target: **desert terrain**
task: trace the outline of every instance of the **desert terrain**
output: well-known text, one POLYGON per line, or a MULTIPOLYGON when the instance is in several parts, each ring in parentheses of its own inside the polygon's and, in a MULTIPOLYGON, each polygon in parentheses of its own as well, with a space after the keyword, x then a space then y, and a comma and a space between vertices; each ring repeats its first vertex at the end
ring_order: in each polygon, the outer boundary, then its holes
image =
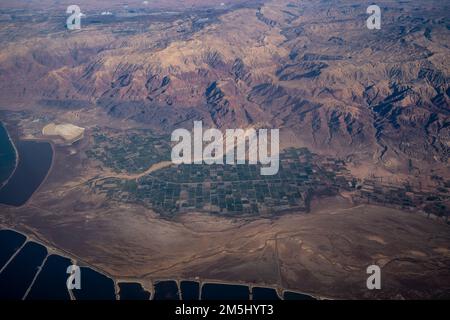
POLYGON ((112 277, 146 282, 161 279, 192 279, 260 285, 303 292, 327 299, 413 299, 450 297, 450 238, 448 215, 450 211, 449 130, 449 4, 438 1, 379 1, 383 11, 382 29, 375 31, 366 29, 366 5, 355 1, 172 1, 127 2, 78 1, 85 16, 80 31, 69 32, 65 27, 65 1, 3 1, 0 5, 0 116, 15 143, 21 140, 50 141, 54 153, 50 173, 23 207, 0 206, 0 225, 24 233, 112 277), (170 133, 177 128, 191 129, 195 119, 220 129, 241 127, 280 128, 284 172, 272 181, 262 181, 223 169, 223 181, 216 183, 203 166, 196 171, 169 165, 167 156, 170 151, 170 133), (83 129, 83 136, 70 145, 41 133, 49 124, 70 124, 83 129), (366 268, 374 263, 382 268, 383 290, 367 291, 366 268), (244 185, 255 194, 253 198, 238 189, 244 185))

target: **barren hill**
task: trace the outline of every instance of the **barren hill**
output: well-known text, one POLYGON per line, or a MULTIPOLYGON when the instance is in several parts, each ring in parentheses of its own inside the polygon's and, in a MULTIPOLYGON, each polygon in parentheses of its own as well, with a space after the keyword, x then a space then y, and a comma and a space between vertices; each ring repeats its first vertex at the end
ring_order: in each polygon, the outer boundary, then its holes
POLYGON ((41 2, 32 2, 25 7, 11 2, 2 2, 0 21, 0 98, 4 107, 27 104, 64 108, 102 108, 112 117, 132 120, 168 131, 178 127, 190 127, 195 118, 220 128, 262 124, 282 128, 283 144, 306 146, 317 152, 340 155, 351 160, 377 164, 393 172, 401 171, 414 175, 414 170, 430 166, 447 168, 450 144, 449 31, 449 4, 441 1, 406 1, 399 3, 391 1, 379 1, 382 11, 382 30, 367 30, 366 25, 366 5, 354 0, 338 1, 235 1, 231 3, 220 1, 174 1, 145 4, 131 1, 127 7, 117 3, 109 8, 101 2, 80 3, 84 14, 81 31, 71 32, 64 28, 66 16, 63 2, 49 1, 38 11, 33 11, 41 2), (102 16, 100 11, 109 9, 114 15, 102 16))

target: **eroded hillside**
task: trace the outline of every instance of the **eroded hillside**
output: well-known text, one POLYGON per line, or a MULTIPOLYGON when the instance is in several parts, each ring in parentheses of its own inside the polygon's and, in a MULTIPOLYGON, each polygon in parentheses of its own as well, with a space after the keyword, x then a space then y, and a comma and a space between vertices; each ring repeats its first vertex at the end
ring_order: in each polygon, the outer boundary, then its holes
POLYGON ((6 8, 2 10, 0 36, 0 95, 3 107, 20 105, 77 109, 84 108, 102 108, 112 117, 134 120, 168 132, 174 128, 192 126, 193 119, 200 119, 218 128, 257 126, 263 125, 282 128, 284 146, 305 146, 315 151, 347 157, 349 161, 378 164, 392 172, 413 173, 428 166, 446 167, 448 163, 450 137, 449 116, 449 32, 448 4, 436 1, 395 3, 391 1, 379 1, 383 11, 382 30, 368 30, 365 25, 367 17, 366 6, 355 1, 271 1, 267 2, 239 1, 231 4, 209 1, 187 8, 187 3, 170 12, 161 7, 144 7, 138 4, 124 8, 115 6, 112 15, 100 15, 105 5, 87 4, 81 32, 69 32, 63 27, 66 17, 63 4, 52 4, 34 13, 22 8, 6 8))

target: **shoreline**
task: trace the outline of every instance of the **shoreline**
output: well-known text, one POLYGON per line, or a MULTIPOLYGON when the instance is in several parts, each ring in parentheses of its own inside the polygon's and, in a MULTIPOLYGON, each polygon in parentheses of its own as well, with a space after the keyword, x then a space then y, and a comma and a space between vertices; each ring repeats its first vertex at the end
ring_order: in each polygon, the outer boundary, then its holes
POLYGON ((50 175, 54 166, 55 159, 56 155, 56 151, 54 145, 51 141, 42 140, 24 139, 24 141, 43 142, 45 142, 49 144, 51 148, 52 152, 52 157, 50 165, 48 170, 44 178, 43 178, 41 183, 37 187, 24 204, 14 208, 20 208, 26 206, 31 202, 33 197, 41 188, 45 183, 50 175))
MULTIPOLYGON (((173 281, 177 283, 177 285, 181 296, 181 288, 180 283, 186 281, 199 283, 199 299, 200 301, 202 289, 205 284, 216 284, 236 286, 247 286, 251 295, 253 287, 272 289, 274 289, 281 300, 284 300, 284 293, 289 292, 310 297, 317 300, 324 300, 331 299, 326 297, 302 292, 297 290, 292 290, 288 288, 283 288, 277 285, 274 285, 243 282, 232 282, 214 279, 190 278, 185 278, 181 279, 176 277, 170 278, 162 278, 158 279, 150 278, 120 277, 113 276, 100 268, 86 262, 82 259, 67 251, 52 244, 49 244, 45 241, 40 239, 37 235, 23 232, 2 223, 0 225, 0 231, 4 231, 8 230, 23 235, 25 240, 22 246, 28 242, 34 242, 45 247, 47 251, 47 258, 52 255, 57 255, 68 259, 73 263, 81 267, 86 267, 107 277, 113 281, 116 289, 115 295, 118 296, 120 291, 117 289, 119 283, 137 283, 141 285, 143 289, 152 294, 151 297, 154 298, 154 287, 156 283, 166 281, 173 281), (151 289, 147 287, 150 283, 151 289)), ((21 249, 20 247, 3 267, 2 272, 21 249)))
POLYGON ((15 173, 18 167, 19 161, 20 156, 17 148, 12 138, 6 125, 3 121, 0 121, 0 125, 4 128, 5 131, 9 141, 11 145, 14 150, 15 154, 15 164, 14 168, 9 176, 0 186, 0 190, 7 185, 15 173))
MULTIPOLYGON (((168 280, 177 282, 182 281, 196 281, 201 285, 207 283, 239 285, 245 285, 251 287, 274 288, 279 295, 287 291, 312 297, 318 300, 334 300, 345 299, 345 292, 334 292, 330 295, 326 287, 323 287, 323 292, 315 291, 309 293, 293 283, 296 288, 288 287, 282 287, 282 283, 264 283, 258 282, 256 283, 244 281, 231 279, 230 278, 224 279, 211 278, 198 276, 198 274, 185 277, 182 273, 172 272, 158 275, 133 274, 128 274, 126 270, 122 274, 111 268, 111 272, 105 271, 109 269, 107 264, 99 264, 95 261, 87 262, 84 257, 84 253, 73 254, 70 250, 66 250, 53 241, 44 234, 40 233, 39 228, 27 227, 27 224, 8 219, 3 219, 0 223, 0 228, 9 229, 21 233, 31 239, 38 239, 37 242, 43 245, 47 248, 52 248, 56 254, 62 255, 77 262, 80 267, 85 266, 106 276, 113 280, 116 285, 122 282, 132 282, 141 284, 143 288, 150 292, 156 282, 168 280)), ((406 214, 410 213, 402 211, 403 212, 393 212, 393 214, 401 213, 406 214)), ((346 215, 347 208, 340 213, 346 215)), ((350 216, 355 216, 355 213, 350 212, 350 216)), ((438 224, 436 220, 429 223, 438 224)), ((152 269, 152 265, 148 265, 150 271, 152 269)), ((362 296, 359 298, 366 299, 367 297, 362 296)), ((350 298, 355 299, 356 295, 350 298)), ((389 299, 395 299, 393 296, 389 299)), ((129 264, 132 265, 132 260, 129 264)), ((430 295, 425 296, 430 298, 430 295)), ((369 206, 369 209, 373 206, 369 206)))
MULTIPOLYGON (((47 180, 54 166, 56 154, 55 146, 51 140, 39 139, 21 139, 17 137, 18 140, 39 143, 48 143, 52 151, 51 162, 48 170, 45 176, 27 200, 26 202, 19 206, 13 206, 1 203, 0 204, 8 207, 19 208, 27 206, 31 202, 33 197, 41 188, 47 180)), ((0 187, 0 190, 7 186, 11 179, 12 179, 18 168, 20 160, 20 155, 19 151, 14 142, 14 140, 9 132, 9 131, 4 122, 0 121, 0 123, 4 128, 10 142, 14 150, 15 154, 15 165, 14 169, 10 175, 0 187)))

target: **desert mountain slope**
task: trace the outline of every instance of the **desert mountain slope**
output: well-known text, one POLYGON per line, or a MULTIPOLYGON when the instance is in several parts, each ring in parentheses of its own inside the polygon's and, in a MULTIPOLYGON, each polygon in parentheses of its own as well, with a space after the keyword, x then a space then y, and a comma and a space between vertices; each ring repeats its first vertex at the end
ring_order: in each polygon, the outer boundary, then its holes
POLYGON ((354 0, 338 1, 236 1, 233 5, 216 1, 198 2, 195 7, 179 6, 172 13, 162 7, 152 10, 137 4, 124 8, 115 6, 111 16, 102 16, 99 3, 86 4, 82 31, 70 32, 64 29, 65 15, 63 5, 52 3, 44 15, 3 3, 0 23, 0 97, 3 108, 25 103, 61 108, 103 108, 112 117, 133 120, 169 131, 179 127, 190 127, 194 119, 201 119, 210 125, 225 128, 265 125, 283 129, 284 144, 302 145, 318 151, 379 164, 388 169, 409 171, 422 166, 447 166, 450 146, 449 29, 449 4, 441 1, 407 2, 379 1, 382 12, 382 30, 369 30, 366 26, 366 5, 354 0))

